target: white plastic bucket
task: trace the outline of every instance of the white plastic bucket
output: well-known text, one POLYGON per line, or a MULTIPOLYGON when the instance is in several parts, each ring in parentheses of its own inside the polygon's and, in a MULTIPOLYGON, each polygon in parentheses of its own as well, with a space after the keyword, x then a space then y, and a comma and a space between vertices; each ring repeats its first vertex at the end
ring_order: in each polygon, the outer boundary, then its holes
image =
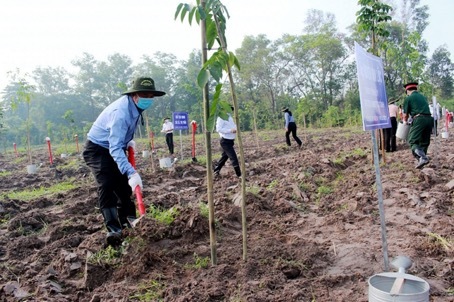
POLYGON ((407 140, 410 129, 410 125, 399 122, 398 125, 396 133, 396 137, 403 140, 407 140))
POLYGON ((173 164, 172 159, 167 157, 168 158, 163 158, 159 160, 160 164, 160 168, 170 168, 172 165, 173 164))
POLYGON ((445 131, 443 132, 441 132, 441 134, 442 138, 447 139, 449 138, 449 132, 445 131))
POLYGON ((150 152, 146 150, 144 151, 142 151, 142 157, 144 158, 148 158, 150 156, 150 152))
POLYGON ((368 281, 369 287, 369 302, 429 302, 429 293, 430 285, 424 280, 415 276, 403 273, 382 273, 370 277, 368 281), (397 278, 403 278, 404 280, 400 292, 392 295, 391 290, 397 278))
POLYGON ((27 173, 30 174, 35 174, 37 171, 37 166, 34 164, 30 164, 32 165, 27 165, 27 173))

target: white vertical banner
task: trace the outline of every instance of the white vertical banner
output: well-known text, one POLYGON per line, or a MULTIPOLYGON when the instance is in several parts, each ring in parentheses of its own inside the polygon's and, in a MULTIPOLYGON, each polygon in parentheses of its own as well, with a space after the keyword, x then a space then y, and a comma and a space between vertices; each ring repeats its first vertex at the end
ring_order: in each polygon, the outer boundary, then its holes
POLYGON ((355 41, 355 53, 361 106, 361 110, 364 130, 371 130, 391 127, 389 115, 388 104, 384 79, 384 75, 382 59, 367 52, 358 44, 355 41))

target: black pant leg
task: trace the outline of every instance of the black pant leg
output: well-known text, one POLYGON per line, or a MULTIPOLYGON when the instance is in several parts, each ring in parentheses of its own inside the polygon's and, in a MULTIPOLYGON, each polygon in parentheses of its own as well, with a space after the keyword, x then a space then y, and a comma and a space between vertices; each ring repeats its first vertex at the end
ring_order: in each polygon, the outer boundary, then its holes
POLYGON ((290 132, 289 128, 286 129, 288 129, 285 134, 286 142, 287 145, 290 146, 291 146, 290 137, 290 132))
POLYGON ((238 167, 239 165, 237 155, 234 148, 234 140, 222 139, 221 140, 221 146, 225 154, 229 158, 231 163, 233 167, 238 167))
POLYGON ((174 154, 174 148, 173 137, 173 133, 167 133, 166 136, 166 143, 168 147, 169 152, 170 154, 174 154))
POLYGON ((391 117, 391 126, 392 124, 391 133, 391 151, 396 151, 397 149, 396 135, 397 129, 397 124, 398 126, 397 120, 395 117, 391 117))
POLYGON ((289 131, 291 132, 294 139, 297 143, 300 147, 302 143, 301 141, 297 135, 297 128, 296 123, 292 122, 290 122, 288 126, 289 131))
POLYGON ((126 213, 130 213, 134 204, 131 199, 132 190, 129 185, 127 176, 122 174, 119 170, 117 165, 111 156, 108 149, 104 148, 89 141, 87 142, 83 155, 85 161, 90 168, 96 180, 98 188, 98 205, 100 209, 107 208, 118 207, 119 204, 122 209, 128 209, 126 213))

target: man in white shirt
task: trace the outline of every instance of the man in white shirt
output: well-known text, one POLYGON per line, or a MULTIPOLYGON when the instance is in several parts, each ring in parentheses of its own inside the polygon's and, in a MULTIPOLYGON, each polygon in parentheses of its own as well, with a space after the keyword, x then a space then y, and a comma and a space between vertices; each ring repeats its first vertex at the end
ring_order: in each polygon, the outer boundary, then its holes
POLYGON ((166 117, 164 120, 164 123, 161 132, 166 134, 165 139, 166 137, 166 143, 168 147, 169 152, 172 156, 174 153, 174 149, 173 134, 174 126, 172 122, 171 123, 170 118, 166 117))
POLYGON ((438 120, 440 116, 440 108, 437 102, 436 104, 436 108, 434 108, 434 104, 432 101, 429 105, 429 107, 431 114, 434 119, 434 128, 432 132, 432 135, 433 133, 436 137, 438 134, 437 130, 438 126, 438 120))
MULTIPOLYGON (((236 173, 237 177, 241 177, 241 171, 238 160, 237 155, 234 148, 234 141, 236 136, 237 128, 235 124, 231 114, 228 114, 228 119, 224 120, 218 116, 216 123, 216 130, 220 136, 220 145, 223 151, 221 157, 215 166, 214 171, 215 177, 219 176, 220 171, 225 164, 228 158, 229 159, 236 173)), ((232 107, 233 111, 233 105, 232 107)))

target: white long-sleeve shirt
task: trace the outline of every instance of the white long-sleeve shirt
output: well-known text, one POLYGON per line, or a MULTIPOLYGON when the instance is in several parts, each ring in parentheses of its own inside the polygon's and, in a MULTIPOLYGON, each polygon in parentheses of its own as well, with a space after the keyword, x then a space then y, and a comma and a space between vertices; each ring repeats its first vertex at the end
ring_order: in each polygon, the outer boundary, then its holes
POLYGON ((219 134, 221 138, 230 139, 230 140, 234 140, 236 136, 236 132, 237 128, 231 115, 229 113, 229 117, 228 120, 223 120, 222 118, 218 117, 216 123, 216 130, 219 134), (232 131, 235 130, 235 132, 232 131))
POLYGON ((173 133, 173 131, 174 127, 172 122, 168 121, 167 123, 166 121, 163 125, 161 132, 166 133, 173 133))

